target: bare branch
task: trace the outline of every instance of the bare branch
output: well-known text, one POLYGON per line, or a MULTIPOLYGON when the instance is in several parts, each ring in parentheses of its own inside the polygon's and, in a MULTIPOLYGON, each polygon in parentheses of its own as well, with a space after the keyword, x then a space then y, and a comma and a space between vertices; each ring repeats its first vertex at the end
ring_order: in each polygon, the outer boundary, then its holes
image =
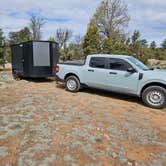
POLYGON ((33 39, 36 40, 40 40, 42 36, 41 28, 43 27, 45 23, 44 18, 38 17, 34 15, 33 14, 30 20, 30 28, 32 31, 33 39))
MULTIPOLYGON (((128 9, 126 4, 124 4, 122 0, 104 0, 99 7, 96 12, 92 19, 92 23, 95 23, 98 27, 100 32, 102 32, 106 37, 111 38, 116 38, 114 34, 118 35, 118 33, 117 32, 121 33, 119 34, 120 36, 123 32, 124 34, 124 30, 128 25, 130 18, 128 13, 128 9)), ((116 37, 119 38, 118 36, 116 37)))
POLYGON ((72 36, 72 31, 68 29, 64 29, 61 28, 57 29, 56 33, 56 37, 55 37, 57 42, 59 43, 60 48, 62 48, 66 47, 67 42, 69 41, 72 36))

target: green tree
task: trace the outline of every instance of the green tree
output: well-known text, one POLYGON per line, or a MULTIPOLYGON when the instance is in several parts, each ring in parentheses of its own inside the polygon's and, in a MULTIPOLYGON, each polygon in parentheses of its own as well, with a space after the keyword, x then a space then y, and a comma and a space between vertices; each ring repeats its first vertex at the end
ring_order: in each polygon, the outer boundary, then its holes
POLYGON ((17 32, 9 32, 9 40, 10 44, 14 44, 19 43, 19 33, 17 32))
POLYGON ((161 45, 163 50, 166 50, 166 38, 161 45))
POLYGON ((153 50, 155 50, 157 46, 155 41, 152 41, 150 45, 150 48, 153 50))
POLYGON ((130 55, 134 56, 139 59, 146 63, 150 55, 150 53, 148 47, 147 40, 145 39, 141 39, 141 35, 139 31, 137 30, 136 29, 131 37, 131 42, 129 47, 129 51, 128 49, 130 55))
POLYGON ((146 39, 140 39, 141 35, 139 31, 137 30, 135 30, 131 38, 131 42, 130 46, 131 46, 133 50, 138 51, 140 50, 148 47, 148 43, 146 39))
POLYGON ((141 41, 140 39, 140 47, 143 49, 148 47, 148 43, 146 39, 142 39, 141 41))
POLYGON ((0 46, 3 46, 4 45, 5 37, 3 36, 3 32, 1 28, 0 30, 0 46))
POLYGON ((106 37, 117 41, 122 40, 123 36, 125 35, 124 32, 130 20, 130 17, 128 13, 128 8, 126 4, 121 0, 103 0, 100 5, 97 9, 94 15, 91 20, 91 23, 96 25, 98 28, 100 33, 104 38, 106 37))
POLYGON ((25 27, 19 31, 15 32, 9 32, 9 42, 10 44, 14 44, 22 42, 25 42, 32 39, 32 35, 28 27, 25 27))
POLYGON ((135 30, 131 38, 132 40, 132 44, 136 43, 139 39, 140 37, 141 36, 139 31, 137 30, 135 30))
POLYGON ((103 40, 102 47, 102 53, 111 54, 128 54, 128 46, 123 43, 118 41, 114 41, 108 38, 106 38, 103 40))
POLYGON ((137 57, 138 57, 138 53, 140 50, 140 32, 136 30, 135 30, 132 36, 131 37, 131 41, 129 49, 129 53, 134 56, 137 57))
POLYGON ((61 60, 65 61, 68 60, 66 61, 73 60, 82 60, 84 59, 83 55, 83 51, 82 46, 83 38, 79 35, 77 35, 73 38, 76 40, 72 40, 72 42, 68 44, 65 50, 61 48, 60 51, 60 53, 61 57, 60 55, 61 60))
POLYGON ((55 42, 57 40, 53 37, 49 37, 48 41, 55 42))
POLYGON ((131 41, 131 39, 132 38, 128 37, 125 42, 126 45, 129 46, 131 41))
POLYGON ((28 41, 32 39, 32 35, 28 27, 25 27, 18 32, 19 34, 19 42, 24 42, 28 41))
POLYGON ((96 54, 100 52, 100 43, 99 32, 97 26, 93 25, 89 25, 87 31, 87 32, 84 38, 83 45, 83 51, 84 55, 92 54, 96 54))
POLYGON ((63 61, 68 60, 70 60, 70 56, 67 54, 69 54, 69 50, 68 45, 71 38, 73 34, 71 30, 70 29, 66 29, 58 28, 56 32, 56 36, 55 36, 57 43, 58 41, 60 52, 59 50, 60 56, 60 57, 63 61))
POLYGON ((107 38, 105 38, 102 43, 102 53, 107 54, 109 54, 113 53, 113 43, 111 39, 107 38))
POLYGON ((4 37, 2 29, 0 29, 0 66, 1 64, 4 68, 5 60, 4 48, 5 44, 5 37, 4 37))

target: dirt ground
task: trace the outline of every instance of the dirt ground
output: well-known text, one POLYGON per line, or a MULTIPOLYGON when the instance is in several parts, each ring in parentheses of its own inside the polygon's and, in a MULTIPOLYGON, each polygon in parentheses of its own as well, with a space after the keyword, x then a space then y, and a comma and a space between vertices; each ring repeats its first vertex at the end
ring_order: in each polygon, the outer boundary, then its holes
POLYGON ((155 110, 145 107, 137 98, 114 94, 110 92, 104 92, 96 90, 85 89, 75 94, 65 91, 63 84, 58 84, 54 81, 48 80, 25 80, 17 81, 13 80, 11 74, 0 72, 0 83, 0 166, 166 166, 166 109, 162 110, 155 110))

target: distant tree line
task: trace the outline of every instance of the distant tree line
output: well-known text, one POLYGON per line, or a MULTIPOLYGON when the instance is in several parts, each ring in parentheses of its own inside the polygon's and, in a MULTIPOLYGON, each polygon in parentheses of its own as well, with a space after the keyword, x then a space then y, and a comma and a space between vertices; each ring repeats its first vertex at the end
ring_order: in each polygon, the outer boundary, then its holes
POLYGON ((145 62, 146 63, 149 58, 159 59, 162 60, 166 60, 166 38, 162 43, 161 47, 157 48, 157 44, 154 40, 149 46, 146 39, 142 39, 139 30, 135 30, 131 36, 125 33, 130 20, 130 17, 128 13, 128 9, 126 4, 124 4, 124 2, 120 0, 104 0, 97 9, 90 22, 88 26, 87 32, 84 38, 83 45, 83 49, 84 55, 99 53, 114 54, 126 54, 134 56, 139 59, 145 62))
MULTIPOLYGON (((92 54, 104 53, 105 54, 124 54, 131 55, 145 62, 146 63, 148 59, 153 59, 166 60, 166 38, 163 42, 159 48, 154 40, 149 45, 146 39, 142 39, 139 30, 135 30, 131 36, 126 32, 130 19, 127 5, 121 0, 103 0, 90 20, 87 29, 85 36, 79 36, 81 35, 74 36, 72 30, 68 29, 58 28, 55 33, 55 36, 52 36, 47 40, 59 42, 59 47, 60 59, 63 61, 75 60, 79 60, 84 59, 87 55, 92 54)), ((34 15, 32 15, 30 19, 30 24, 22 29, 16 32, 9 32, 7 39, 5 37, 2 29, 0 29, 0 65, 4 65, 6 62, 10 62, 10 45, 31 40, 42 40, 42 29, 45 24, 45 19, 34 15)))

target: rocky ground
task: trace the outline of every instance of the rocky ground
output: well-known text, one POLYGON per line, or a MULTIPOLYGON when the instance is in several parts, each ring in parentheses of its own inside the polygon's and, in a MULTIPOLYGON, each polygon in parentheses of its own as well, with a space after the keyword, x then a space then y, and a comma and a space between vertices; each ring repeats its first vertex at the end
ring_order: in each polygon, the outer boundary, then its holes
POLYGON ((157 68, 166 69, 166 61, 162 60, 150 59, 148 61, 149 66, 151 66, 153 68, 157 68))
POLYGON ((85 89, 78 93, 74 94, 65 91, 63 85, 50 80, 26 80, 17 81, 13 80, 10 73, 0 72, 0 166, 162 166, 166 165, 166 110, 154 110, 143 106, 139 99, 95 90, 89 90, 85 89))

